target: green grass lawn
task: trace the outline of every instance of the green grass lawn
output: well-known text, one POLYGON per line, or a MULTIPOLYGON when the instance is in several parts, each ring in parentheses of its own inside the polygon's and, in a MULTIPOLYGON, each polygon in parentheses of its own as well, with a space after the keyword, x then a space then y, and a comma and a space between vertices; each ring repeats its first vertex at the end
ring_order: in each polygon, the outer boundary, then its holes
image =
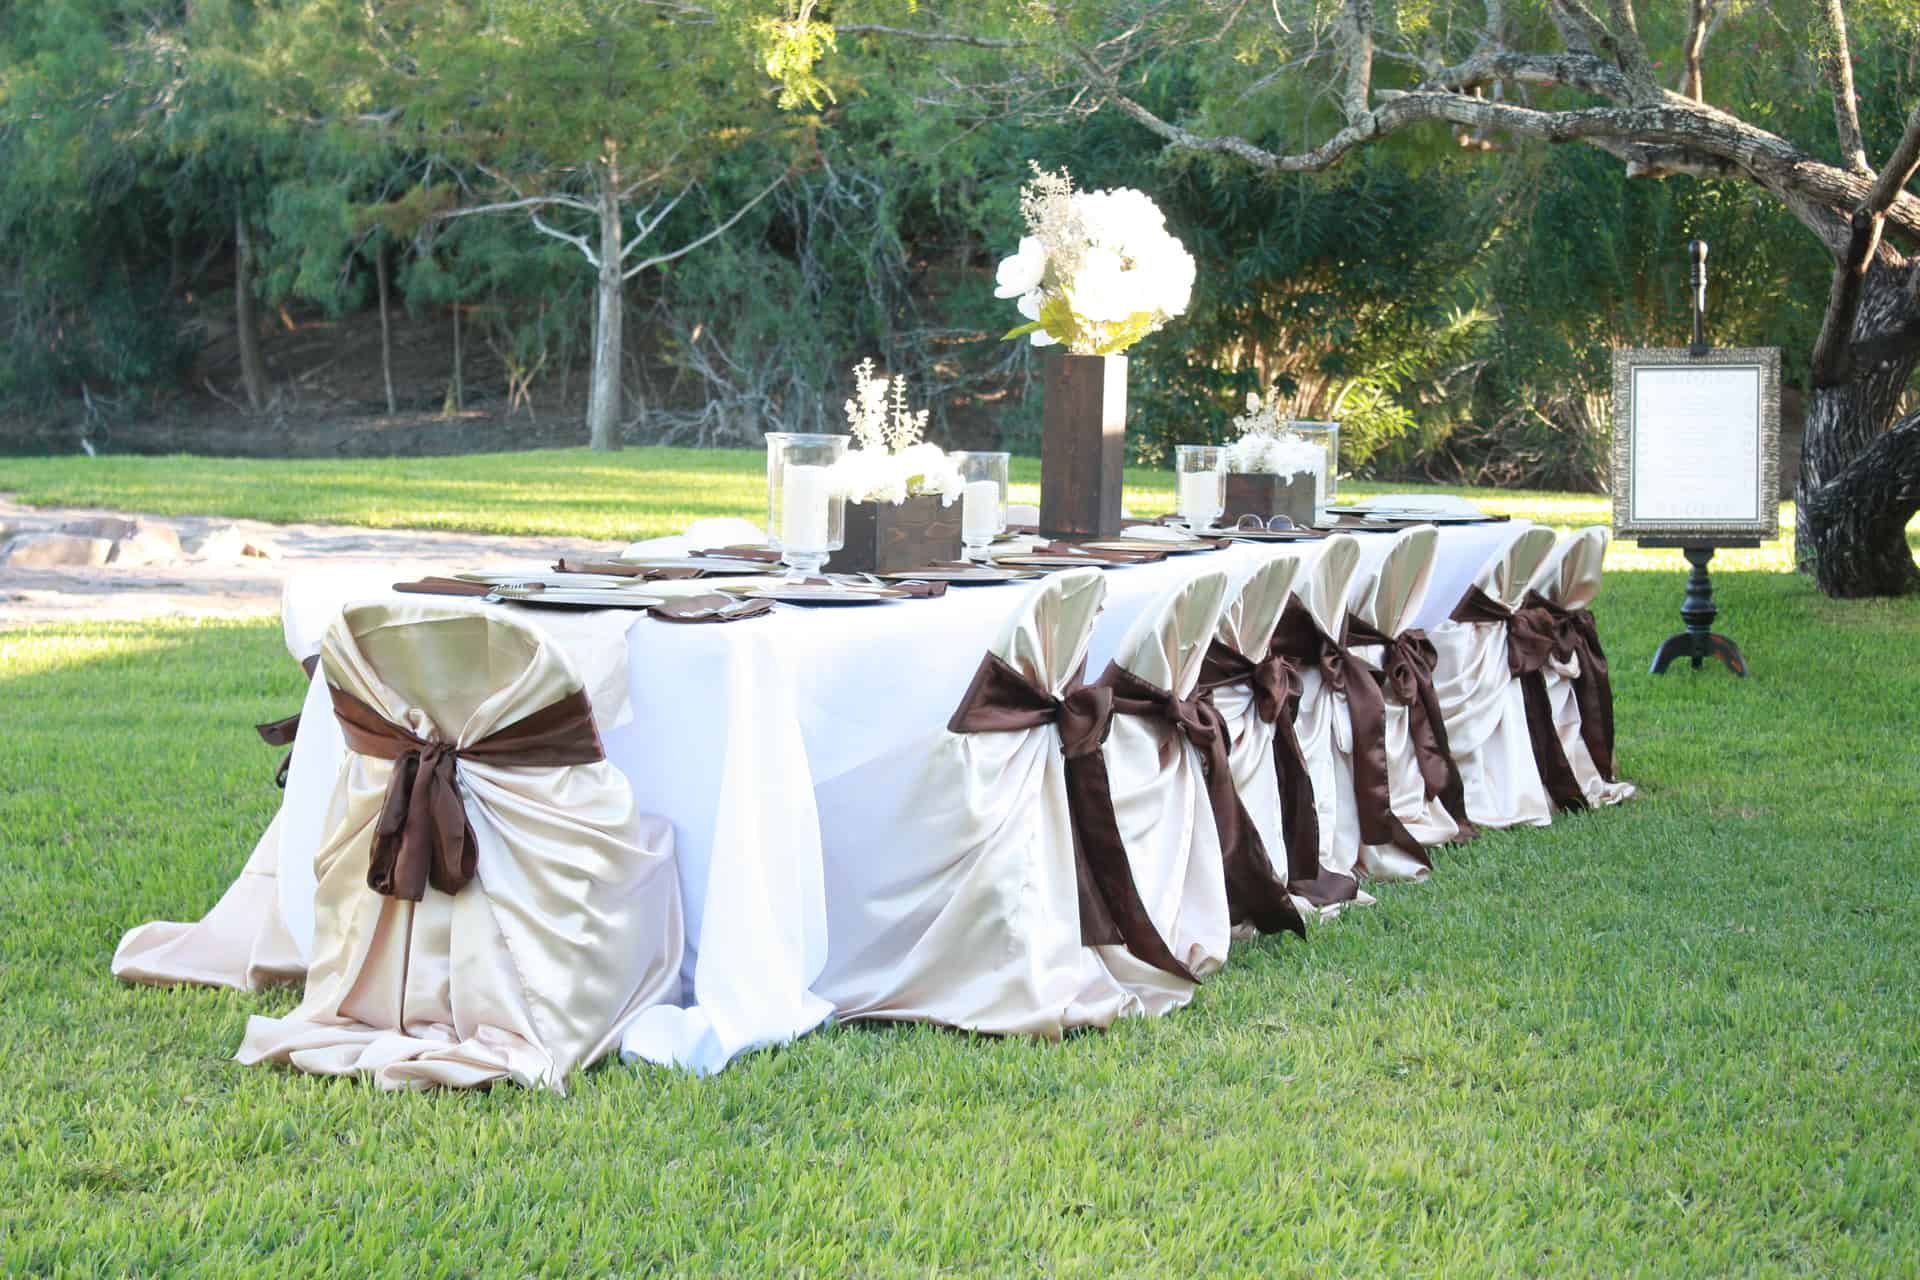
MULTIPOLYGON (((271 621, 76 625, 0 633, 0 1274, 673 1272, 883 1274, 1741 1275, 1910 1276, 1920 1272, 1920 837, 1920 601, 1834 603, 1789 572, 1781 544, 1735 559, 1718 578, 1724 628, 1743 644, 1755 672, 1645 675, 1647 657, 1676 622, 1679 553, 1616 552, 1597 612, 1615 669, 1622 770, 1643 787, 1631 805, 1442 852, 1431 884, 1383 888, 1380 904, 1311 933, 1244 946, 1184 1013, 1055 1044, 986 1041, 924 1028, 834 1028, 703 1081, 610 1063, 586 1073, 566 1099, 519 1090, 403 1096, 228 1061, 248 1013, 285 1013, 298 995, 125 988, 106 973, 120 931, 148 918, 193 918, 214 902, 273 812, 275 757, 248 727, 294 707, 300 682, 271 621)), ((0 485, 38 501, 405 524, 416 485, 430 524, 624 537, 667 529, 691 514, 752 511, 759 459, 632 451, 610 461, 584 453, 352 464, 0 460, 0 485)), ((1473 495, 1562 525, 1604 517, 1599 498, 1473 495)))

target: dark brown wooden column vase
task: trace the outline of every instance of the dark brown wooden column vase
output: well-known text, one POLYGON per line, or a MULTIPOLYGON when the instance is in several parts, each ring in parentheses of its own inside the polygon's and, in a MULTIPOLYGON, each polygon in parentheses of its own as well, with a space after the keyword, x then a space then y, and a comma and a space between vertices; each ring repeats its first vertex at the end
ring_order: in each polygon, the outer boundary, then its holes
POLYGON ((1316 484, 1314 475, 1308 471, 1284 478, 1271 473, 1229 473, 1225 478, 1225 501, 1221 524, 1231 527, 1241 515, 1253 514, 1263 521, 1278 515, 1287 516, 1296 527, 1310 527, 1314 522, 1316 484))
POLYGON ((916 495, 901 503, 847 502, 845 509, 845 546, 831 555, 825 568, 832 573, 889 573, 925 567, 935 562, 957 560, 961 557, 962 503, 958 500, 947 506, 939 495, 916 495))
POLYGON ((1045 364, 1040 529, 1049 536, 1109 537, 1120 532, 1125 438, 1127 357, 1121 356, 1092 356, 1052 353, 1045 364))

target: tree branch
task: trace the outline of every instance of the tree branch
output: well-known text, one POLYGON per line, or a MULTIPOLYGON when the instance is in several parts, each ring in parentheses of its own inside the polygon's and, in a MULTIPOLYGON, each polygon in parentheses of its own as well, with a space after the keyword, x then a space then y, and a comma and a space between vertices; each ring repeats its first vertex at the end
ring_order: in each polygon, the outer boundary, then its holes
POLYGON ((1916 104, 1909 116, 1903 136, 1863 202, 1863 207, 1870 213, 1880 213, 1891 209, 1897 200, 1903 198, 1904 189, 1920 169, 1920 104, 1916 104))
POLYGON ((1837 386, 1846 380, 1845 360, 1867 273, 1880 247, 1884 218, 1868 213, 1864 207, 1854 214, 1847 246, 1833 276, 1827 308, 1811 360, 1811 384, 1815 389, 1837 386))
POLYGON ((1689 30, 1683 49, 1685 71, 1681 91, 1682 95, 1698 102, 1705 102, 1702 71, 1702 52, 1715 0, 1692 0, 1689 30))
POLYGON ((1344 9, 1345 27, 1340 40, 1347 63, 1347 76, 1342 99, 1342 111, 1349 125, 1365 118, 1369 113, 1371 94, 1371 71, 1374 53, 1373 31, 1374 19, 1374 0, 1348 0, 1344 9))
POLYGON ((835 34, 878 35, 910 39, 927 43, 944 43, 991 49, 1019 49, 1035 47, 1036 42, 1022 39, 984 37, 965 33, 917 30, 874 24, 845 24, 835 26, 835 34))
POLYGON ((1857 110, 1849 39, 1845 16, 1843 0, 1824 0, 1824 11, 1832 43, 1823 56, 1823 68, 1831 85, 1838 146, 1842 164, 1856 171, 1871 172, 1871 166, 1866 155, 1857 110))
POLYGON ((783 172, 725 221, 695 240, 674 251, 646 259, 625 270, 621 277, 624 282, 650 268, 671 262, 687 254, 723 234, 786 180, 787 174, 783 172))
POLYGON ((692 184, 688 183, 657 215, 648 218, 652 211, 652 204, 636 216, 637 234, 624 248, 621 256, 623 261, 651 236, 660 224, 685 197, 692 188, 692 184))

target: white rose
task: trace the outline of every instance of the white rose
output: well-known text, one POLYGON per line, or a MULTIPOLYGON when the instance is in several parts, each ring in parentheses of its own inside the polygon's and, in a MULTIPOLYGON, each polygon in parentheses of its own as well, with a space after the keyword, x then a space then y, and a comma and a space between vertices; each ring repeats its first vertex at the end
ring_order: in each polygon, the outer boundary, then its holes
POLYGON ((1037 290, 1043 278, 1046 264, 1045 252, 1038 238, 1033 236, 1027 236, 1022 238, 1015 254, 1003 260, 997 268, 995 297, 1011 298, 1027 294, 1037 290))

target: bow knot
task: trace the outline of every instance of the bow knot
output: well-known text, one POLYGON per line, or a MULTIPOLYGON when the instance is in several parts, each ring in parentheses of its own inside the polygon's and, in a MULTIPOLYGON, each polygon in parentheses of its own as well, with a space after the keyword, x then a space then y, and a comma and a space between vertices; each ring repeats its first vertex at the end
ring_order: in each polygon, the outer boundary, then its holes
POLYGON ((458 893, 477 871, 476 843, 459 787, 457 765, 464 759, 500 766, 547 767, 592 763, 604 759, 586 695, 580 689, 464 748, 437 739, 421 738, 357 698, 330 684, 329 690, 348 750, 393 762, 371 846, 367 883, 374 892, 410 901, 422 901, 428 886, 447 894, 458 893))

